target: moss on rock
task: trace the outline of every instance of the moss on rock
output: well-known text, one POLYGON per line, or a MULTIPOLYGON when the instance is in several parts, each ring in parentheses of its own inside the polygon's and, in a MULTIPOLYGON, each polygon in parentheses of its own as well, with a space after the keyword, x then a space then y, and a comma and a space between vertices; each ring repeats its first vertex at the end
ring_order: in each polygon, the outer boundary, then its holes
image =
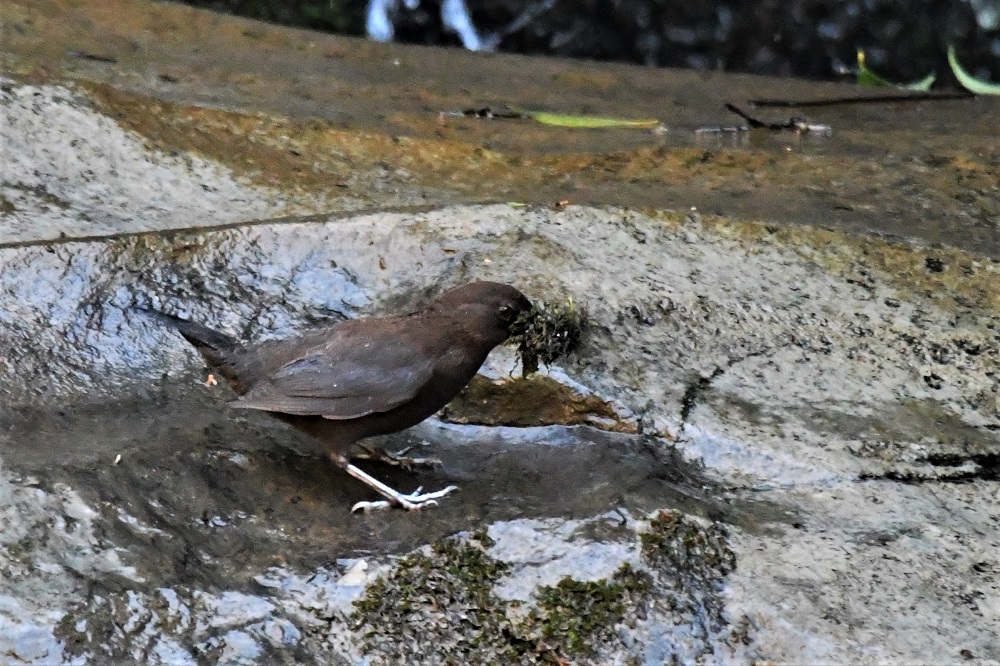
POLYGON ((640 536, 644 558, 657 573, 663 592, 662 601, 669 605, 673 612, 696 619, 701 634, 706 636, 719 630, 727 624, 724 614, 724 603, 720 593, 726 576, 736 569, 736 557, 728 545, 726 529, 718 523, 702 524, 676 511, 661 511, 650 523, 650 530, 640 536))
POLYGON ((612 638, 614 626, 642 601, 652 585, 649 575, 625 564, 611 580, 583 582, 567 577, 554 586, 543 586, 536 592, 537 606, 526 614, 516 612, 521 602, 500 599, 492 588, 508 571, 510 566, 487 555, 481 534, 463 538, 448 538, 435 543, 428 552, 421 552, 402 558, 392 573, 374 583, 363 598, 356 602, 353 619, 363 631, 363 644, 375 663, 440 664, 566 664, 571 656, 593 654, 600 642, 612 638))
POLYGON ((598 643, 611 637, 616 624, 623 620, 628 610, 642 603, 653 584, 649 574, 634 569, 626 562, 610 581, 593 581, 583 582, 570 578, 565 578, 556 585, 543 587, 536 593, 539 603, 538 609, 533 611, 525 627, 530 633, 539 632, 543 644, 567 655, 594 653, 598 643))
POLYGON ((438 541, 430 548, 430 553, 420 552, 402 558, 390 575, 375 582, 364 597, 355 603, 356 610, 352 618, 359 627, 364 627, 363 642, 366 651, 388 663, 412 663, 463 664, 474 660, 483 663, 532 663, 521 661, 522 647, 510 640, 510 627, 506 615, 504 602, 494 595, 493 586, 508 570, 507 565, 488 556, 482 543, 472 538, 465 540, 452 538, 438 541))
POLYGON ((400 559, 392 572, 371 585, 363 598, 355 602, 354 622, 362 634, 363 647, 375 664, 547 664, 596 663, 612 644, 617 645, 619 633, 654 612, 675 625, 689 625, 694 634, 705 639, 705 649, 711 651, 709 638, 726 627, 720 590, 725 576, 734 569, 735 559, 726 542, 724 529, 714 524, 703 525, 676 512, 662 512, 651 521, 650 531, 641 535, 642 567, 625 563, 610 579, 583 581, 567 576, 553 585, 537 587, 531 605, 500 598, 493 590, 514 568, 486 552, 492 543, 483 532, 440 540, 427 549, 400 559))

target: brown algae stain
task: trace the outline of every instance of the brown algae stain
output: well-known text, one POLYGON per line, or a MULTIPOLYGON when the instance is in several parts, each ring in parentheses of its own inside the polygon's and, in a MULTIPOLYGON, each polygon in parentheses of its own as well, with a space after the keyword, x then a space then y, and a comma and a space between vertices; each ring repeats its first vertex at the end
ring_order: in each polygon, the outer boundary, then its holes
POLYGON ((987 100, 937 105, 885 105, 815 111, 835 129, 829 140, 755 130, 724 138, 695 134, 696 127, 734 121, 720 111, 722 102, 766 94, 805 97, 838 91, 836 86, 742 76, 720 76, 643 68, 426 50, 275 27, 181 6, 124 2, 80 3, 67 0, 17 0, 0 5, 0 20, 9 23, 9 71, 38 83, 77 81, 100 99, 108 115, 168 151, 191 150, 226 165, 247 178, 294 193, 325 194, 331 201, 366 200, 380 204, 488 201, 559 201, 661 208, 687 208, 744 218, 836 225, 856 231, 872 229, 949 244, 1000 256, 994 221, 1000 212, 1000 151, 981 137, 989 135, 987 100), (591 113, 621 117, 658 116, 670 128, 668 133, 576 130, 544 126, 536 122, 452 118, 441 113, 503 103, 559 113, 591 113), (162 98, 196 100, 258 111, 245 114, 152 100, 111 86, 162 98), (111 59, 96 63, 79 54, 111 59))
POLYGON ((620 415, 606 401, 595 395, 582 395, 570 387, 546 376, 536 375, 524 379, 492 380, 478 374, 470 383, 444 410, 442 418, 453 423, 498 426, 526 427, 552 425, 588 425, 610 431, 634 434, 638 432, 637 423, 620 415))

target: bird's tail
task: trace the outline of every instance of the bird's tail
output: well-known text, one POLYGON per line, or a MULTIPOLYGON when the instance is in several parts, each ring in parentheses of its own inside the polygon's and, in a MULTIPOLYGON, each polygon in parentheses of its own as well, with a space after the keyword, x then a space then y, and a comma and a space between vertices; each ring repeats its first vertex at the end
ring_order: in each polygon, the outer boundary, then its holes
POLYGON ((195 347, 208 363, 224 377, 239 395, 245 392, 242 375, 239 367, 241 358, 245 355, 245 348, 237 339, 192 321, 146 308, 135 308, 140 312, 174 328, 190 343, 195 347))

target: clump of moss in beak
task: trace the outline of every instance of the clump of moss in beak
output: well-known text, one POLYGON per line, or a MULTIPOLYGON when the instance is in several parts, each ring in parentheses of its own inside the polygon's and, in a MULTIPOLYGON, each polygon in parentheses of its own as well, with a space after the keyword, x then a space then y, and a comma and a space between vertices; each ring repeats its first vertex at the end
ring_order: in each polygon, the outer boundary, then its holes
POLYGON ((518 352, 522 365, 522 377, 526 377, 538 370, 539 362, 549 366, 555 360, 573 353, 580 345, 587 322, 587 315, 585 310, 577 306, 570 298, 564 303, 558 303, 551 305, 541 302, 536 303, 531 310, 522 314, 511 326, 511 342, 518 345, 518 352))

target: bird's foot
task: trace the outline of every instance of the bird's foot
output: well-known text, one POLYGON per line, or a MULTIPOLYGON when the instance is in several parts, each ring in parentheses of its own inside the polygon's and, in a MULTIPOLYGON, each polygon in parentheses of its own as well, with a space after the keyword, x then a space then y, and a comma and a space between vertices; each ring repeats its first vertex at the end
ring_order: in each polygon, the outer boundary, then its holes
POLYGON ((355 459, 371 460, 379 462, 409 470, 418 467, 434 467, 441 466, 442 462, 438 458, 420 457, 409 457, 405 455, 416 446, 409 446, 395 453, 390 453, 381 448, 363 444, 359 444, 362 452, 351 457, 355 459))
POLYGON ((362 501, 355 504, 350 511, 354 512, 361 511, 366 512, 385 509, 397 506, 412 512, 438 505, 437 499, 442 498, 459 488, 453 485, 435 492, 421 494, 422 487, 417 488, 412 494, 403 494, 393 490, 391 499, 375 501, 362 501))
POLYGON ((359 502, 352 507, 352 511, 382 509, 396 506, 412 511, 437 505, 437 500, 458 489, 458 486, 449 486, 442 490, 430 493, 421 494, 422 487, 408 495, 398 492, 350 463, 341 455, 332 453, 331 458, 350 475, 374 489, 387 500, 372 502, 359 502))

